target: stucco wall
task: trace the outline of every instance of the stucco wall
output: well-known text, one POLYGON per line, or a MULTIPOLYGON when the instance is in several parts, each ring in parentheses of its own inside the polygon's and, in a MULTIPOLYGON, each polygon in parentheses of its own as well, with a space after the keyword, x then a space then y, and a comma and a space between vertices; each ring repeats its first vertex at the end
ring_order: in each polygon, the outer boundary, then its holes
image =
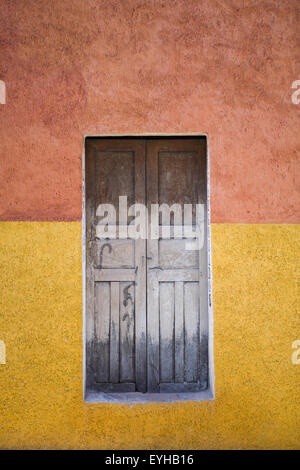
POLYGON ((292 448, 299 447, 300 400, 298 391, 299 370, 291 361, 291 344, 298 326, 295 310, 297 287, 295 278, 299 260, 295 259, 296 244, 299 250, 299 234, 297 225, 283 225, 217 224, 212 226, 215 337, 214 346, 216 385, 216 397, 214 401, 140 405, 88 404, 82 400, 82 299, 81 276, 81 223, 8 222, 0 224, 1 236, 0 268, 2 289, 0 330, 7 347, 7 365, 1 367, 1 447, 66 448, 292 448))
POLYGON ((209 1, 107 1, 85 0, 47 1, 19 0, 14 2, 0 1, 0 79, 6 82, 6 105, 0 105, 1 168, 0 177, 0 282, 0 339, 6 343, 7 363, 0 366, 0 448, 298 448, 300 443, 299 365, 291 363, 291 343, 299 337, 299 304, 297 296, 299 237, 299 164, 297 127, 300 107, 291 102, 291 84, 300 77, 297 61, 296 0, 278 1, 239 0, 209 1), (84 134, 178 133, 207 133, 210 147, 215 369, 216 397, 214 401, 143 405, 85 404, 82 397, 82 299, 81 254, 82 148, 84 134))
POLYGON ((0 213, 3 220, 71 220, 81 220, 81 153, 84 134, 139 133, 208 133, 210 140, 211 162, 212 222, 299 222, 299 205, 296 193, 297 133, 299 110, 291 101, 291 84, 298 78, 296 0, 279 1, 239 0, 210 1, 198 0, 147 1, 133 0, 56 0, 50 1, 19 0, 15 2, 0 1, 0 24, 1 50, 0 77, 7 85, 7 104, 1 107, 1 148, 4 185, 0 186, 0 213))

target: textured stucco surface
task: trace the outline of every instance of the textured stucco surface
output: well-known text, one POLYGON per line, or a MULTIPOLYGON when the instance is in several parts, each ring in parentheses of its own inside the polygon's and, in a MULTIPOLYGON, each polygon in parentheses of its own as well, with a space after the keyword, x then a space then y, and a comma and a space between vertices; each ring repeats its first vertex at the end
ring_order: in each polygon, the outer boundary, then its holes
POLYGON ((0 448, 150 448, 154 449, 231 448, 235 449, 256 448, 300 448, 300 429, 299 366, 291 364, 292 343, 297 337, 299 302, 297 305, 297 280, 299 261, 294 254, 299 253, 299 225, 212 224, 214 322, 214 344, 216 387, 216 397, 214 401, 167 404, 119 405, 115 404, 85 404, 82 398, 82 289, 81 266, 81 224, 77 222, 1 222, 0 227, 0 271, 1 281, 0 312, 0 335, 7 347, 7 364, 0 366, 1 393, 0 398, 0 448))
POLYGON ((0 79, 6 81, 7 104, 0 106, 1 171, 0 180, 0 220, 81 220, 81 154, 84 134, 153 133, 207 133, 209 137, 211 162, 211 205, 213 222, 299 222, 299 156, 298 124, 300 108, 291 102, 292 82, 300 78, 297 12, 298 0, 209 0, 124 0, 20 0, 11 2, 0 0, 0 79))

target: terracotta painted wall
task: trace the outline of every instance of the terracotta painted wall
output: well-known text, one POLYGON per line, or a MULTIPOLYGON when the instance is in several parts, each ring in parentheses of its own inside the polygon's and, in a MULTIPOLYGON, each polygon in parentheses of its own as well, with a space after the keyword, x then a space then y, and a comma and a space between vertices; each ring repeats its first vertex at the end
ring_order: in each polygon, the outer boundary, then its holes
POLYGON ((292 103, 292 83, 300 77, 297 13, 298 1, 223 0, 108 1, 84 0, 47 1, 19 0, 12 2, 0 0, 0 79, 6 82, 6 105, 0 104, 0 281, 0 339, 6 343, 7 363, 0 366, 0 448, 300 448, 300 403, 298 390, 300 366, 292 363, 292 342, 300 338, 297 289, 299 276, 299 144, 298 128, 300 106, 292 103), (208 133, 210 149, 214 320, 214 340, 216 395, 215 401, 144 405, 86 404, 82 398, 82 296, 81 261, 81 200, 83 136, 89 134, 193 133, 208 133))

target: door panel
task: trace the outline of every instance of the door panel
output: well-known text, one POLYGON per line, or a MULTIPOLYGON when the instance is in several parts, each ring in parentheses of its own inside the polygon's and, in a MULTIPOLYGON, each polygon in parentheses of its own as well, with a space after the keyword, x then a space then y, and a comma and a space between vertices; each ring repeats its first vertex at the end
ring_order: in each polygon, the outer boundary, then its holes
POLYGON ((186 244, 189 240, 191 243, 194 239, 184 239, 180 240, 174 239, 167 240, 163 239, 159 239, 158 244, 158 259, 159 265, 163 268, 167 268, 171 269, 178 268, 199 268, 199 254, 197 250, 186 250, 186 244))
POLYGON ((121 146, 119 151, 109 149, 106 143, 106 148, 100 148, 100 143, 95 150, 95 157, 94 161, 95 169, 95 192, 96 204, 103 203, 109 203, 114 205, 116 209, 116 215, 118 220, 119 213, 118 209, 119 205, 119 195, 127 196, 129 206, 135 203, 135 176, 137 171, 135 158, 136 156, 134 149, 130 149, 130 151, 125 151, 121 146))
MULTIPOLYGON (((171 206, 173 204, 195 204, 199 199, 199 160, 197 152, 192 148, 189 149, 189 145, 184 144, 185 140, 182 144, 186 147, 178 147, 174 146, 168 149, 169 151, 163 149, 158 151, 157 155, 158 175, 158 203, 161 204, 165 203, 171 206)), ((193 223, 195 223, 195 209, 193 206, 193 223)), ((174 223, 172 217, 170 223, 174 223)))
MULTIPOLYGON (((171 215, 169 221, 171 238, 167 239, 163 238, 166 221, 160 214, 158 218, 160 226, 158 238, 152 240, 150 232, 147 244, 147 325, 148 351, 147 355, 148 369, 148 391, 156 392, 197 391, 207 387, 207 364, 202 362, 207 362, 207 287, 206 283, 207 275, 205 264, 206 236, 202 250, 187 250, 186 245, 191 239, 176 239, 176 233, 183 221, 183 215, 181 219, 171 215)), ((160 140, 162 141, 147 141, 147 187, 148 209, 150 213, 152 204, 181 205, 183 214, 183 204, 193 204, 193 216, 192 223, 196 225, 196 204, 206 203, 206 175, 205 150, 200 140, 160 140)))
POLYGON ((87 248, 87 377, 89 387, 100 391, 119 392, 146 391, 146 275, 144 258, 146 251, 145 240, 124 238, 114 238, 115 228, 111 219, 106 219, 109 230, 104 232, 106 212, 99 217, 98 204, 113 204, 116 210, 116 218, 117 232, 122 229, 122 234, 132 218, 119 219, 119 196, 127 196, 128 207, 135 202, 145 203, 145 146, 143 142, 106 140, 90 140, 87 145, 86 198, 87 222, 86 226, 87 248))
POLYGON ((135 244, 134 240, 127 239, 125 240, 116 239, 118 240, 113 239, 107 242, 107 238, 106 240, 96 239, 95 244, 95 250, 94 254, 96 263, 94 267, 99 269, 122 268, 135 268, 135 244))

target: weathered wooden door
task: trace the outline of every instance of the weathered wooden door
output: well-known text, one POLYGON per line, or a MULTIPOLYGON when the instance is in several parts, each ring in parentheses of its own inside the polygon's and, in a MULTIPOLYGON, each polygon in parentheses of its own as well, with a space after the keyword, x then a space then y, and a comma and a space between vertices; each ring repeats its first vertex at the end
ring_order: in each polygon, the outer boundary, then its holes
MULTIPOLYGON (((155 392, 179 392, 198 391, 207 387, 207 303, 206 236, 201 250, 187 248, 188 244, 193 244, 193 239, 186 238, 182 226, 182 219, 176 220, 175 211, 171 215, 168 228, 161 213, 159 217, 159 232, 157 240, 150 236, 147 242, 147 295, 148 380, 148 390, 155 392), (163 232, 167 227, 170 231, 170 238, 163 238, 163 232)), ((205 140, 159 140, 147 142, 147 184, 148 210, 154 203, 161 207, 165 203, 170 209, 177 203, 181 208, 185 204, 192 204, 192 226, 196 228, 197 223, 204 223, 200 229, 205 230, 206 220, 196 221, 196 211, 197 205, 203 204, 203 216, 206 212, 206 163, 205 140)))
POLYGON ((86 228, 87 366, 87 386, 91 389, 107 392, 183 392, 198 391, 207 387, 207 287, 206 194, 206 140, 199 139, 88 139, 86 146, 86 228), (187 244, 193 240, 179 234, 183 224, 171 210, 168 224, 159 209, 165 204, 168 208, 178 203, 182 208, 184 204, 192 204, 192 226, 196 226, 196 204, 202 204, 204 217, 202 229, 204 233, 202 249, 187 249, 187 244), (147 204, 149 220, 147 239, 124 236, 124 229, 135 222, 131 215, 119 220, 119 196, 127 196, 128 207, 134 204, 147 204), (104 236, 98 227, 107 220, 99 210, 99 204, 113 204, 116 209, 116 225, 123 238, 115 238, 115 233, 108 231, 104 236), (157 214, 158 227, 153 238, 153 221, 157 214), (171 233, 166 239, 166 227, 171 233))
POLYGON ((89 139, 86 146, 86 259, 87 325, 86 329, 87 345, 87 383, 89 387, 106 392, 121 392, 146 391, 146 261, 145 256, 146 248, 144 239, 130 239, 123 234, 131 221, 129 215, 123 220, 119 220, 119 196, 127 197, 128 207, 135 203, 145 204, 145 145, 143 141, 123 140, 89 139), (112 220, 108 227, 113 231, 102 236, 97 231, 103 221, 99 212, 99 206, 104 204, 112 204, 116 211, 116 221, 112 220), (117 225, 118 238, 114 236, 114 221, 117 225))

